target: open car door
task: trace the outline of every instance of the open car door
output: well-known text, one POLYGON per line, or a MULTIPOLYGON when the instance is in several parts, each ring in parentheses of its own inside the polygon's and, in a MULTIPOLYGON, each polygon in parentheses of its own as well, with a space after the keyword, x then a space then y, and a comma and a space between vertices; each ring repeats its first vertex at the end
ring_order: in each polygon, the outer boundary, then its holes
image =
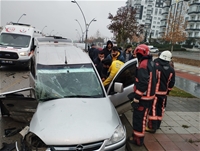
POLYGON ((38 102, 35 98, 32 98, 28 96, 26 96, 26 93, 30 93, 30 91, 33 91, 33 88, 29 87, 30 88, 26 88, 13 91, 2 93, 0 93, 0 110, 2 115, 5 116, 5 115, 9 116, 15 120, 18 121, 22 122, 29 123, 36 109, 38 102))
POLYGON ((138 63, 137 59, 132 59, 125 63, 124 66, 120 69, 111 82, 107 90, 107 94, 117 110, 119 114, 121 114, 131 109, 132 107, 128 98, 127 95, 133 92, 133 88, 135 81, 135 76, 136 68, 138 63))

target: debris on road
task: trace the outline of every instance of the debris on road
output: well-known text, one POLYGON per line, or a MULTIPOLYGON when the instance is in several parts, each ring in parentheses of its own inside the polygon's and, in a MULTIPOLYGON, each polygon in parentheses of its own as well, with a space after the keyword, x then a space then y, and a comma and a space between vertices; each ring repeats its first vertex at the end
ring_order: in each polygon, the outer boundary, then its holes
POLYGON ((15 149, 15 143, 7 144, 8 143, 3 143, 3 146, 0 150, 1 151, 11 151, 15 149))
POLYGON ((12 72, 14 73, 6 73, 7 78, 8 77, 16 74, 17 73, 12 72))
POLYGON ((26 79, 29 77, 28 75, 26 76, 21 76, 26 79))
POLYGON ((5 129, 5 137, 9 137, 14 135, 18 133, 23 129, 21 128, 8 128, 10 129, 5 129))

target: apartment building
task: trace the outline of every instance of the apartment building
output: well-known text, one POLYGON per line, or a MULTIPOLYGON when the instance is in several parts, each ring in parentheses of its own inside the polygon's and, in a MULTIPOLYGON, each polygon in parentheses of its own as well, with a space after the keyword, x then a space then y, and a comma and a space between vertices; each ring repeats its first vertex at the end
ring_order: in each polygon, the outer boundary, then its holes
POLYGON ((188 36, 188 38, 195 38, 199 43, 200 45, 200 0, 128 0, 127 2, 127 6, 132 6, 132 7, 137 9, 137 12, 136 17, 138 21, 139 24, 144 24, 148 34, 147 34, 149 38, 150 32, 152 38, 157 38, 161 37, 161 35, 165 33, 168 25, 167 26, 167 21, 170 13, 174 15, 178 15, 183 17, 187 22, 188 23, 186 31, 188 36))
POLYGON ((147 34, 148 38, 149 37, 151 33, 151 38, 158 38, 159 36, 161 22, 162 14, 163 0, 128 0, 127 3, 127 5, 137 9, 136 17, 139 24, 143 24, 145 27, 147 34))
POLYGON ((188 23, 187 28, 186 30, 188 34, 188 38, 192 38, 196 39, 196 44, 199 45, 200 43, 200 0, 190 0, 189 2, 188 17, 186 18, 188 23))
POLYGON ((188 7, 188 2, 186 1, 181 0, 177 1, 173 0, 164 0, 163 7, 162 17, 161 22, 160 31, 160 35, 166 34, 165 33, 167 30, 168 24, 168 20, 171 19, 175 19, 181 17, 182 17, 184 21, 186 20, 188 15, 187 14, 189 6, 188 7))

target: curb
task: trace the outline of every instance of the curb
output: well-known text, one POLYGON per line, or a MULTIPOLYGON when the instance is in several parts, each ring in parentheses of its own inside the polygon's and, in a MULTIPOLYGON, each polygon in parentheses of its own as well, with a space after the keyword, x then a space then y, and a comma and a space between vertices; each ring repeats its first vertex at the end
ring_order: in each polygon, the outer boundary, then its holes
MULTIPOLYGON (((122 122, 126 128, 126 133, 127 137, 126 140, 132 133, 132 126, 131 125, 124 114, 123 113, 120 117, 120 118, 122 122)), ((146 145, 141 146, 137 146, 129 143, 128 141, 126 144, 126 151, 148 151, 145 146, 146 145)))

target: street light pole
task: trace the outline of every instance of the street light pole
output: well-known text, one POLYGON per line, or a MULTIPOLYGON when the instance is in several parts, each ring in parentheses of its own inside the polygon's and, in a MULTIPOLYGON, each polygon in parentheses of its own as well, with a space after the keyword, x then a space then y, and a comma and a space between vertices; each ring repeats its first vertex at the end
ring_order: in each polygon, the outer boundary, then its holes
POLYGON ((81 41, 83 42, 84 33, 82 27, 80 23, 76 18, 75 21, 77 21, 81 29, 82 34, 81 41))
POLYGON ((53 29, 50 33, 50 36, 51 34, 54 30, 53 29))
POLYGON ((90 24, 94 21, 98 21, 94 18, 89 22, 91 23, 87 24, 86 33, 86 38, 85 38, 87 41, 88 32, 90 24))
MULTIPOLYGON (((85 16, 81 8, 76 0, 74 0, 70 2, 75 3, 76 3, 80 10, 83 16, 85 24, 85 28, 87 32, 87 25, 85 16)), ((86 40, 87 36, 85 39, 85 52, 87 49, 87 38, 86 40)))
POLYGON ((26 14, 22 14, 18 20, 17 23, 18 23, 22 16, 26 16, 26 14))
POLYGON ((41 32, 43 32, 44 28, 45 28, 48 26, 44 26, 41 32))

